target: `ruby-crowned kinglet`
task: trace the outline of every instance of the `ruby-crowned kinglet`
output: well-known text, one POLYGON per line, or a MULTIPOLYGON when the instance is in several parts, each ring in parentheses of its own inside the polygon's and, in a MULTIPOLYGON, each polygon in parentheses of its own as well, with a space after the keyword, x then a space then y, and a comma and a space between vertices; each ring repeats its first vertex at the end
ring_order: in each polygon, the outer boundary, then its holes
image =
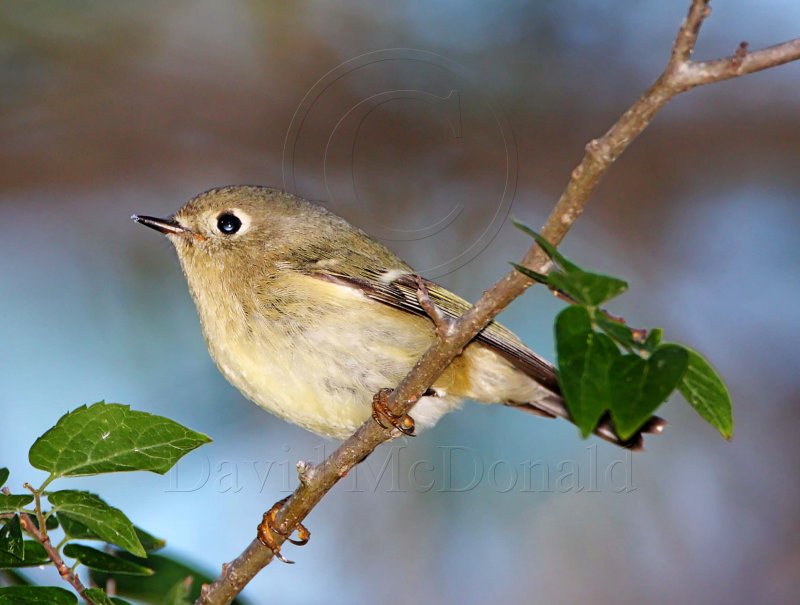
MULTIPOLYGON (((133 220, 164 233, 174 245, 194 299, 210 353, 223 375, 249 399, 282 418, 319 434, 344 439, 370 417, 374 393, 397 385, 436 338, 435 326, 418 300, 416 273, 395 254, 341 218, 315 204, 274 188, 234 186, 210 190, 190 200, 170 219, 133 215, 133 220)), ((542 416, 569 418, 553 367, 524 345, 513 333, 494 321, 456 358, 412 410, 417 428, 428 428, 467 398, 486 403, 499 403, 542 416)), ((433 282, 426 282, 432 301, 446 313, 456 317, 469 308, 468 303, 433 282)), ((631 448, 641 447, 641 433, 622 443, 606 418, 595 432, 606 440, 631 448)), ((654 416, 641 432, 660 432, 664 422, 654 416)))

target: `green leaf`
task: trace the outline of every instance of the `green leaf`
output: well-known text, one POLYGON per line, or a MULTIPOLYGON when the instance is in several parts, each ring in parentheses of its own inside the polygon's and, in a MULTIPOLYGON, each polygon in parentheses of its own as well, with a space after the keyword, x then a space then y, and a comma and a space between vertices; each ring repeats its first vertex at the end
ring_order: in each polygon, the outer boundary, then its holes
MULTIPOLYGON (((77 520, 68 513, 61 512, 58 516, 61 526, 67 537, 71 539, 93 540, 104 541, 102 538, 92 531, 85 525, 77 520)), ((134 526, 135 533, 146 552, 153 552, 163 548, 166 544, 165 540, 155 537, 139 527, 134 526)))
POLYGON ((109 505, 96 495, 86 492, 74 490, 62 490, 45 494, 58 515, 65 514, 84 525, 102 540, 116 545, 138 556, 145 556, 145 551, 135 531, 132 523, 120 510, 109 505))
POLYGON ((596 307, 622 293, 628 288, 628 284, 623 280, 610 276, 589 272, 584 270, 561 254, 553 245, 540 235, 522 223, 513 221, 517 227, 532 237, 540 247, 555 263, 556 267, 545 276, 519 265, 513 265, 517 270, 534 280, 543 283, 567 295, 575 301, 589 307, 596 307))
POLYGON ((659 328, 655 328, 650 330, 644 343, 643 348, 648 351, 653 352, 660 344, 662 340, 663 336, 663 330, 659 328))
POLYGON ((707 360, 694 350, 683 347, 687 352, 689 357, 687 370, 678 386, 679 391, 690 405, 726 439, 732 439, 734 428, 732 409, 732 402, 728 389, 720 376, 707 360))
POLYGON ((8 468, 4 467, 0 468, 0 487, 4 486, 9 476, 9 472, 8 468))
MULTIPOLYGON (((120 557, 145 565, 154 570, 156 574, 146 577, 122 576, 115 576, 96 571, 90 570, 89 575, 93 582, 99 585, 104 585, 109 576, 115 578, 117 594, 129 599, 151 603, 155 603, 161 605, 164 601, 164 597, 178 582, 182 582, 188 577, 192 577, 193 581, 189 599, 194 602, 199 596, 202 585, 213 582, 213 578, 188 564, 163 555, 153 554, 146 559, 137 558, 121 551, 120 557)), ((244 601, 239 597, 233 602, 241 605, 244 601)))
POLYGON ((509 264, 511 264, 515 269, 528 277, 534 281, 549 286, 549 280, 546 274, 539 273, 522 265, 513 262, 509 264))
POLYGON ((36 567, 50 563, 50 560, 43 546, 38 542, 31 540, 23 540, 22 545, 22 559, 18 558, 6 552, 0 551, 0 569, 16 568, 23 567, 36 567))
POLYGON ((71 539, 94 540, 102 541, 103 540, 86 526, 78 521, 67 513, 63 512, 58 512, 57 516, 62 529, 67 537, 71 539))
POLYGON ((559 381, 567 406, 574 421, 585 438, 593 431, 602 415, 611 406, 611 393, 609 383, 609 371, 612 365, 620 356, 618 348, 607 335, 592 331, 589 313, 584 307, 574 306, 565 309, 557 316, 555 328, 559 381))
POLYGON ((138 564, 81 544, 67 544, 63 550, 65 555, 75 559, 87 567, 98 570, 115 574, 142 575, 152 575, 154 572, 150 569, 138 564))
POLYGON ((105 591, 99 588, 87 588, 83 594, 95 605, 130 605, 130 603, 119 598, 115 597, 110 597, 105 592, 105 591))
POLYGON ((109 597, 101 588, 89 588, 84 591, 84 595, 95 605, 130 605, 130 603, 119 598, 115 597, 109 597))
POLYGON ((156 537, 142 529, 138 527, 134 527, 137 536, 144 549, 148 553, 158 551, 166 546, 166 540, 156 537))
POLYGON ((649 419, 652 414, 668 397, 677 386, 687 369, 689 356, 685 349, 676 345, 662 345, 646 360, 634 354, 626 355, 615 361, 610 370, 610 387, 614 397, 611 412, 617 434, 624 440, 629 439, 649 419))
POLYGON ((627 283, 620 279, 609 276, 588 272, 578 269, 567 271, 552 271, 548 276, 551 286, 567 294, 575 301, 589 307, 596 307, 624 292, 628 287, 627 283))
POLYGON ((14 515, 0 530, 0 552, 4 552, 20 560, 23 558, 23 542, 21 525, 19 515, 14 515))
POLYGON ((83 593, 85 597, 89 599, 89 601, 95 605, 115 605, 111 599, 104 590, 97 588, 87 588, 83 593))
POLYGON ((595 317, 595 322, 598 327, 615 341, 627 349, 635 348, 641 345, 635 341, 630 328, 625 324, 607 317, 604 313, 598 312, 595 317))
POLYGON ((34 443, 29 452, 29 460, 34 467, 51 473, 56 476, 75 476, 127 471, 146 470, 161 474, 165 473, 185 454, 210 441, 207 436, 189 429, 167 418, 133 410, 126 405, 99 402, 88 407, 82 406, 62 417, 54 427, 49 430, 34 443))
POLYGON ((33 501, 33 495, 14 495, 0 494, 0 513, 13 513, 21 510, 33 501))
POLYGON ((12 587, 0 588, 0 605, 74 605, 78 602, 75 594, 61 588, 55 587, 27 586, 14 586, 12 587))
POLYGON ((190 596, 193 583, 193 578, 189 575, 187 578, 176 583, 168 592, 164 600, 164 605, 191 605, 193 601, 190 596))
POLYGON ((528 235, 533 238, 546 255, 562 268, 566 271, 577 270, 581 269, 573 263, 559 252, 556 247, 542 236, 523 223, 512 219, 512 223, 518 228, 528 235))

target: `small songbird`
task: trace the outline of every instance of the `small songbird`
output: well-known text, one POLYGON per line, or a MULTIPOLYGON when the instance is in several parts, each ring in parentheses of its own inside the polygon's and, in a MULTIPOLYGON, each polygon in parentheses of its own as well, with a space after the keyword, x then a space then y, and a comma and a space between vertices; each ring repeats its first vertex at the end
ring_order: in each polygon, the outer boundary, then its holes
MULTIPOLYGON (((437 337, 435 325, 418 298, 420 279, 412 268, 384 246, 325 208, 277 189, 253 186, 233 186, 210 190, 190 200, 172 217, 165 219, 134 215, 135 221, 164 233, 175 247, 198 312, 209 351, 223 375, 249 399, 281 418, 321 435, 345 439, 372 415, 379 422, 387 421, 406 433, 410 424, 400 424, 384 409, 376 409, 374 395, 397 385, 437 337)), ((411 410, 418 430, 433 426, 443 414, 458 408, 464 399, 500 404, 543 416, 571 419, 562 399, 554 367, 525 346, 511 331, 493 321, 464 349, 411 410)), ((470 307, 468 303, 435 283, 424 280, 431 301, 449 316, 457 317, 470 307)), ((619 440, 608 417, 602 420, 595 433, 621 446, 640 449, 643 432, 660 432, 664 422, 654 416, 630 441, 619 440)))

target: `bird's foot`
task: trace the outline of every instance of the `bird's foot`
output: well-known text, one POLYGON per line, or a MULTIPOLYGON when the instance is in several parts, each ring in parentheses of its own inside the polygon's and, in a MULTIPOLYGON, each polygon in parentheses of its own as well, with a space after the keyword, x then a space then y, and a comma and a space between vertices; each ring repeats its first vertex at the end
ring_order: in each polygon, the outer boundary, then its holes
POLYGON ((276 525, 275 519, 277 513, 289 499, 288 495, 287 497, 277 502, 263 515, 262 522, 258 525, 257 534, 259 541, 272 551, 274 556, 283 562, 291 565, 295 562, 284 557, 280 550, 279 540, 278 536, 298 546, 306 545, 310 538, 310 531, 303 525, 299 523, 296 529, 299 539, 296 540, 291 538, 292 531, 288 531, 285 526, 281 527, 276 525))
POLYGON ((410 436, 415 436, 415 423, 413 418, 407 414, 395 414, 389 408, 387 403, 388 397, 393 389, 383 388, 373 397, 372 406, 372 417, 378 425, 385 429, 393 427, 405 435, 410 436))
POLYGON ((443 311, 432 299, 429 292, 426 281, 421 276, 417 275, 414 278, 417 285, 417 298, 420 305, 435 325, 437 334, 440 339, 445 339, 451 334, 455 326, 456 320, 443 311))

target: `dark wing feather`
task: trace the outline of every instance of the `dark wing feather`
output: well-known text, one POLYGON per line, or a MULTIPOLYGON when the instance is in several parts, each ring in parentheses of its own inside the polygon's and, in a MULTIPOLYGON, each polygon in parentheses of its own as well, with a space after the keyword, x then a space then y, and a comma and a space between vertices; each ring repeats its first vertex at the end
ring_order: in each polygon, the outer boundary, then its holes
MULTIPOLYGON (((360 290, 367 297, 400 310, 428 318, 427 314, 418 301, 416 276, 412 273, 403 273, 390 282, 380 278, 386 273, 373 273, 367 269, 361 268, 359 277, 335 271, 315 269, 307 272, 312 276, 360 290)), ((552 365, 529 349, 510 331, 496 322, 491 322, 475 339, 493 350, 555 394, 560 394, 556 373, 552 365)), ((424 279, 432 301, 451 317, 458 317, 471 307, 468 303, 437 284, 424 279)))
MULTIPOLYGON (((418 301, 416 275, 412 269, 376 242, 368 240, 373 249, 363 250, 364 240, 360 239, 338 249, 340 256, 345 249, 346 262, 335 261, 325 252, 329 250, 308 246, 294 261, 294 268, 310 276, 356 289, 369 298, 397 309, 422 317, 429 318, 418 301)), ((552 392, 553 396, 534 402, 522 402, 514 407, 541 415, 570 419, 569 413, 561 398, 556 372, 552 365, 529 349, 510 330, 492 321, 475 339, 500 355, 552 392)), ((642 449, 643 433, 661 433, 666 422, 654 415, 628 442, 618 438, 607 415, 601 421, 595 430, 596 435, 614 444, 634 450, 642 449)), ((449 316, 458 317, 470 308, 469 303, 433 282, 425 280, 431 299, 449 316)))
MULTIPOLYGON (((385 247, 339 217, 314 204, 296 200, 296 204, 304 204, 303 212, 317 213, 317 220, 307 224, 305 229, 298 230, 305 244, 282 262, 283 266, 313 277, 356 289, 369 298, 400 310, 430 319, 417 299, 417 286, 415 271, 385 247)), ((553 397, 546 397, 536 402, 521 402, 516 407, 540 414, 570 419, 570 415, 561 397, 555 370, 552 365, 529 349, 510 331, 496 322, 491 322, 475 339, 500 355, 553 393, 553 397)), ((617 437, 609 419, 605 417, 595 430, 596 434, 613 443, 633 449, 641 449, 642 433, 661 433, 666 422, 654 416, 629 441, 623 442, 617 437)), ((452 317, 458 317, 470 308, 470 304, 435 283, 425 280, 432 300, 446 313, 452 317)))

